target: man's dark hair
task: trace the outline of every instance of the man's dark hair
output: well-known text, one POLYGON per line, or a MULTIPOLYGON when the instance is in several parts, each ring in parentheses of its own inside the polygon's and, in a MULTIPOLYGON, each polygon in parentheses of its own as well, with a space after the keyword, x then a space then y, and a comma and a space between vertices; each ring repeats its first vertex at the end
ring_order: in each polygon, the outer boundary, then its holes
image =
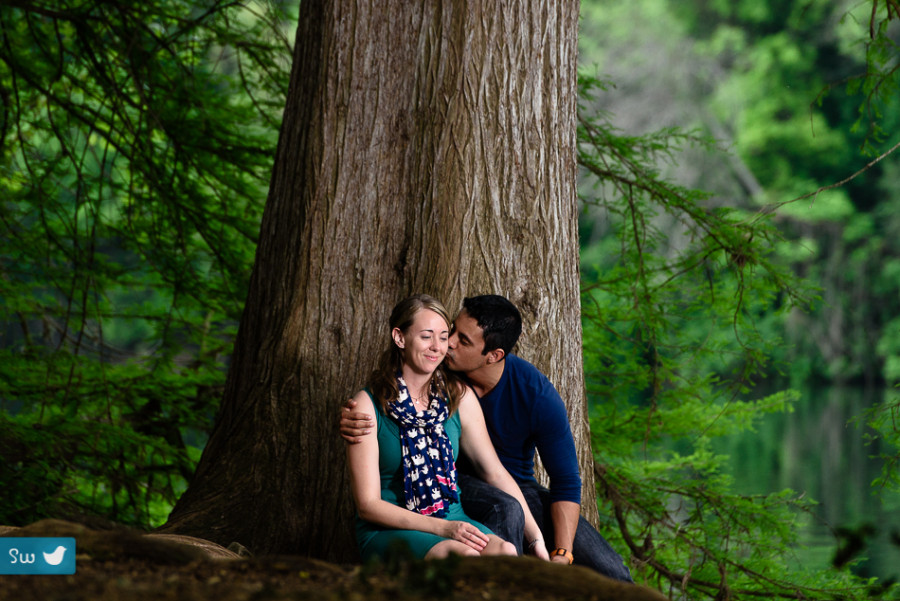
POLYGON ((505 355, 509 354, 516 343, 522 331, 522 320, 519 310, 508 299, 499 295, 482 295, 465 298, 463 302, 463 308, 469 316, 473 318, 482 329, 485 345, 482 354, 486 354, 495 349, 502 349, 505 355))

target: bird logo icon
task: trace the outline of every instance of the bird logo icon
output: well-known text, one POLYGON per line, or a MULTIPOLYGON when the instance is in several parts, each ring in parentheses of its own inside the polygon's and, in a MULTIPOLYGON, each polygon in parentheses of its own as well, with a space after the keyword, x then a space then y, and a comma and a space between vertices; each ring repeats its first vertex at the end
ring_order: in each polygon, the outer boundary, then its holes
POLYGON ((66 550, 65 546, 58 546, 52 553, 48 553, 44 552, 43 556, 46 563, 52 566, 57 566, 61 564, 63 560, 66 550))

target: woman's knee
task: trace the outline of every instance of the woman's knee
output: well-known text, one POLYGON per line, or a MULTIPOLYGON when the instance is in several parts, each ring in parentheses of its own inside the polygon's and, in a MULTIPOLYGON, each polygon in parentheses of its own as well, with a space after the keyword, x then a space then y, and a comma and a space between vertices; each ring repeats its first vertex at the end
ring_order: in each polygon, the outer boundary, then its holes
POLYGON ((476 556, 480 554, 477 551, 465 544, 454 540, 445 540, 430 548, 424 559, 443 559, 452 554, 464 556, 476 556))
POLYGON ((510 555, 514 556, 518 555, 516 548, 512 543, 510 543, 495 535, 490 535, 488 544, 482 552, 483 555, 510 555))
POLYGON ((501 546, 500 555, 506 555, 517 556, 518 554, 515 546, 511 543, 506 541, 502 541, 501 546))

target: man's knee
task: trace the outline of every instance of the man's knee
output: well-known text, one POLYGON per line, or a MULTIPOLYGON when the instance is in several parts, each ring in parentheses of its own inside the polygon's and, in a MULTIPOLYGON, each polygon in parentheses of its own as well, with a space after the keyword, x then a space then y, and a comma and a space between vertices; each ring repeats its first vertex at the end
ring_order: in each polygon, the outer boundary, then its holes
POLYGON ((492 500, 489 511, 490 515, 484 517, 483 523, 503 539, 512 542, 517 553, 523 553, 522 542, 524 536, 525 520, 523 508, 514 498, 509 497, 510 501, 498 498, 492 500))
POLYGON ((510 496, 508 498, 496 499, 493 505, 493 510, 496 515, 501 516, 513 524, 519 525, 524 529, 524 512, 520 503, 514 498, 510 496))

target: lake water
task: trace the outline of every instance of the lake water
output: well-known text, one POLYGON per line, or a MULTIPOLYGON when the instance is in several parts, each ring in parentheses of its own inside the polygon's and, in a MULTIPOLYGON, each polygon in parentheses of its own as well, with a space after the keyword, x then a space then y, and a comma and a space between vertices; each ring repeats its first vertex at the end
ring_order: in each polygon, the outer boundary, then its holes
POLYGON ((804 391, 792 413, 767 416, 756 432, 742 434, 719 442, 716 449, 731 456, 737 493, 760 494, 789 489, 805 494, 819 503, 813 516, 798 518, 803 546, 797 550, 797 561, 810 567, 830 565, 840 542, 846 542, 838 534, 842 528, 866 534, 862 555, 866 559, 853 570, 860 575, 900 579, 900 546, 890 540, 893 535, 900 542, 900 492, 879 492, 870 485, 881 473, 882 461, 874 458, 880 450, 876 443, 868 444, 865 436, 867 429, 850 421, 883 398, 884 390, 866 391, 855 388, 829 388, 804 391))

